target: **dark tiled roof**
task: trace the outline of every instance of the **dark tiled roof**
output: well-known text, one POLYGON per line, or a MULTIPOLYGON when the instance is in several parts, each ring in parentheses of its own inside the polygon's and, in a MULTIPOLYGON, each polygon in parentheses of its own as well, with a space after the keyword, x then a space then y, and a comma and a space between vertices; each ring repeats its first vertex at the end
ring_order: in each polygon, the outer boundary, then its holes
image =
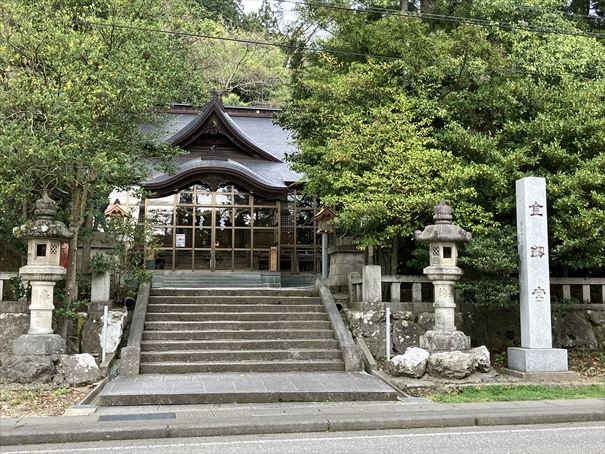
POLYGON ((271 116, 274 110, 229 107, 225 108, 213 101, 203 111, 198 111, 186 106, 167 113, 159 137, 160 141, 170 142, 177 137, 181 137, 188 131, 194 129, 195 123, 211 108, 219 106, 222 117, 241 138, 257 147, 276 161, 258 159, 200 160, 199 157, 179 160, 176 174, 171 175, 163 173, 153 172, 147 180, 143 182, 144 186, 170 182, 177 179, 177 175, 194 172, 196 168, 206 172, 214 167, 219 171, 231 171, 242 174, 255 181, 261 186, 275 190, 286 190, 288 184, 301 180, 301 175, 291 170, 285 160, 285 156, 298 152, 292 141, 290 132, 275 124, 271 116), (228 109, 231 115, 224 111, 228 109))

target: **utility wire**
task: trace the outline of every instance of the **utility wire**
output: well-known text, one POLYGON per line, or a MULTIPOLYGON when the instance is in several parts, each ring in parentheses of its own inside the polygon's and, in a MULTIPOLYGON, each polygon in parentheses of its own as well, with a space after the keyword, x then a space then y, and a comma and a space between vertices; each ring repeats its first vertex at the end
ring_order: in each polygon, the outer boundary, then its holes
MULTIPOLYGON (((400 15, 410 15, 421 16, 426 13, 416 13, 397 9, 387 8, 369 7, 365 9, 356 9, 332 4, 328 4, 297 0, 299 1, 289 0, 271 0, 278 3, 288 3, 309 6, 321 7, 331 9, 348 9, 356 12, 377 13, 383 13, 387 14, 392 13, 397 13, 400 15)), ((585 18, 597 21, 605 20, 604 18, 592 15, 586 15, 549 8, 538 9, 535 5, 523 4, 514 4, 515 7, 533 11, 543 11, 562 14, 578 18, 585 18)), ((245 1, 257 1, 255 0, 242 0, 245 1)))
POLYGON ((601 39, 605 39, 605 33, 592 32, 586 31, 571 31, 542 27, 536 27, 527 25, 520 23, 496 22, 485 19, 478 19, 447 15, 443 15, 428 13, 422 13, 406 12, 398 10, 370 8, 360 9, 335 5, 329 5, 310 1, 284 0, 274 0, 281 3, 287 3, 313 7, 345 11, 368 14, 379 14, 426 20, 424 19, 439 21, 461 23, 485 27, 496 28, 513 31, 518 30, 522 30, 536 33, 591 37, 601 39))
POLYGON ((293 50, 306 50, 311 52, 320 53, 322 52, 353 56, 374 58, 378 59, 401 60, 400 56, 387 55, 381 54, 374 54, 351 51, 347 51, 325 47, 304 46, 300 46, 288 44, 247 39, 230 37, 226 37, 196 33, 191 32, 167 30, 129 25, 95 22, 81 19, 77 19, 76 22, 81 25, 98 27, 122 29, 158 33, 179 36, 233 42, 271 47, 276 47, 293 50))
MULTIPOLYGON (((373 54, 322 47, 300 46, 271 42, 245 39, 239 38, 225 37, 181 31, 175 31, 129 25, 103 23, 90 21, 77 18, 76 23, 86 26, 109 28, 114 28, 171 35, 206 39, 264 46, 269 47, 275 47, 296 50, 304 50, 315 53, 331 53, 352 56, 371 58, 394 61, 398 61, 403 60, 401 56, 377 54, 373 54)), ((516 70, 512 72, 517 75, 542 76, 540 73, 528 71, 516 70)), ((591 80, 591 79, 579 76, 575 76, 585 80, 591 80)))

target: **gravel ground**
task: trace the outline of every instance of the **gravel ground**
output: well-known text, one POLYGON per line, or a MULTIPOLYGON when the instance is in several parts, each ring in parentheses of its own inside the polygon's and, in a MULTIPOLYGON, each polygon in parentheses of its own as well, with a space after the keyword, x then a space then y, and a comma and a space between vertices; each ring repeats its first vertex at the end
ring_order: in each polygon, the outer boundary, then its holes
POLYGON ((78 403, 93 389, 94 385, 83 386, 79 387, 57 387, 53 388, 40 385, 36 386, 28 385, 9 384, 11 385, 0 385, 0 416, 5 417, 44 416, 55 416, 62 415, 66 409, 73 405, 78 403))

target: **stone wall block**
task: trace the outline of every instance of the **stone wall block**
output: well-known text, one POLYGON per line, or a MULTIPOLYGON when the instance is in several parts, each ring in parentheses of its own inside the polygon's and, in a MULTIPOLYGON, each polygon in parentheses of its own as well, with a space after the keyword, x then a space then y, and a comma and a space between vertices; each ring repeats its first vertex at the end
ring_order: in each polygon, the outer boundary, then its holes
POLYGON ((554 344, 559 347, 564 348, 596 349, 600 346, 595 336, 592 325, 589 320, 585 312, 574 311, 560 314, 555 314, 553 318, 554 344))
POLYGON ((419 344, 419 337, 425 333, 425 331, 422 326, 412 321, 404 320, 394 320, 392 327, 392 343, 394 351, 401 353, 405 352, 409 347, 418 346, 419 344))
POLYGON ((386 326, 385 311, 347 311, 345 315, 351 331, 355 337, 362 337, 367 345, 374 358, 381 358, 386 356, 386 326))
POLYGON ((428 312, 423 312, 419 314, 417 323, 418 323, 423 330, 426 331, 431 330, 434 325, 434 313, 428 312))
POLYGON ((96 355, 101 354, 100 337, 103 323, 102 322, 103 313, 89 313, 86 321, 85 321, 81 336, 81 351, 96 355))

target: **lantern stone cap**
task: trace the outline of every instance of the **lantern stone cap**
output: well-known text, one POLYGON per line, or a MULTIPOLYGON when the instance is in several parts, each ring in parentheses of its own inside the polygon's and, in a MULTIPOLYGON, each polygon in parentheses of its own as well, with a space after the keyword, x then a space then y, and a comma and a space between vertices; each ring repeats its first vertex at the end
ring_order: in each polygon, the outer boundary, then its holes
POLYGON ((416 231, 415 236, 416 240, 426 242, 469 242, 473 235, 460 227, 451 223, 453 217, 451 208, 442 198, 440 203, 434 207, 434 213, 433 218, 436 224, 427 226, 423 231, 416 231))
POLYGON ((127 210, 124 209, 121 205, 119 199, 116 199, 113 204, 109 205, 104 212, 105 217, 128 217, 130 216, 127 210))
POLYGON ((325 220, 329 221, 335 218, 336 217, 336 213, 331 209, 326 207, 324 207, 311 219, 314 221, 318 221, 325 220))
POLYGON ((13 228, 13 234, 16 238, 29 239, 34 239, 39 238, 65 240, 72 238, 75 234, 71 229, 67 228, 63 222, 54 220, 56 213, 56 202, 49 197, 47 192, 45 191, 40 199, 36 200, 36 208, 34 212, 35 219, 31 220, 19 227, 13 228))

